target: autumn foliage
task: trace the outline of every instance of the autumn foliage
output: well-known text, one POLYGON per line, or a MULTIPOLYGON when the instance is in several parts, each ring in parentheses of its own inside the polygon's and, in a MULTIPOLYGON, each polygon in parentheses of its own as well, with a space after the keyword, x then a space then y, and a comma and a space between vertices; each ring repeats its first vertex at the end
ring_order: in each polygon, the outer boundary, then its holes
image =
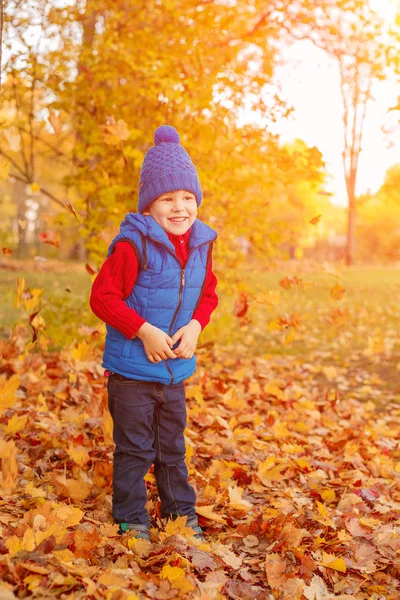
POLYGON ((399 408, 379 409, 371 402, 363 403, 314 384, 311 367, 282 357, 270 360, 232 355, 216 346, 199 350, 199 370, 187 386, 189 415, 187 464, 198 495, 197 512, 206 537, 203 544, 193 537, 183 518, 166 525, 161 521, 154 475, 147 474, 148 507, 152 520, 152 543, 130 537, 129 533, 119 536, 111 516, 112 450, 112 421, 107 409, 106 387, 98 349, 84 341, 57 354, 24 352, 25 343, 17 328, 9 342, 1 341, 3 375, 0 380, 1 440, 0 572, 3 598, 34 596, 44 597, 132 599, 217 598, 347 599, 397 598, 399 589, 400 515, 399 408))

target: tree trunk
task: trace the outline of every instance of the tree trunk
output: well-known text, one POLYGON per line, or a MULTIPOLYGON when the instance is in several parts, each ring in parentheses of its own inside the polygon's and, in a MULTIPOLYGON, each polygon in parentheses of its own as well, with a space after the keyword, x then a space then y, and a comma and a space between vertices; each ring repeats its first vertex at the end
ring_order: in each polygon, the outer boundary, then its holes
POLYGON ((351 266, 354 262, 355 254, 355 220, 356 214, 355 197, 349 199, 348 213, 347 226, 347 239, 345 261, 347 266, 351 266))

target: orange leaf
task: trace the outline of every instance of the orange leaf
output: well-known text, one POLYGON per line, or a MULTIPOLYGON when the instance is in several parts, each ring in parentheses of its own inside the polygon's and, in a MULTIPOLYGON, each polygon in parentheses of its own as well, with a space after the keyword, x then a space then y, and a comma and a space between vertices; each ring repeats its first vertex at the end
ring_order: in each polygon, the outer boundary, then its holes
POLYGON ((334 287, 332 288, 330 292, 330 296, 335 300, 341 300, 345 292, 345 288, 336 283, 334 287))
POLYGON ((309 223, 314 225, 318 224, 318 223, 320 220, 322 216, 322 214, 319 215, 314 217, 309 221, 309 223))

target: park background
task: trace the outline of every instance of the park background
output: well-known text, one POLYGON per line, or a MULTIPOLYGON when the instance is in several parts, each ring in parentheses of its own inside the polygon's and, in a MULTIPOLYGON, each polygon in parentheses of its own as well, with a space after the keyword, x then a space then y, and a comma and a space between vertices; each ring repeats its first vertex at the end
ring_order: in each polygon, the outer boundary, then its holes
POLYGON ((400 270, 400 161, 398 155, 400 76, 398 2, 357 0, 271 0, 83 1, 13 0, 1 3, 2 43, 0 114, 0 289, 0 429, 1 433, 0 570, 4 597, 127 598, 186 598, 390 599, 400 594, 400 383, 400 270), (118 537, 111 517, 112 433, 101 360, 105 328, 88 309, 89 290, 125 213, 136 210, 139 171, 157 125, 175 125, 200 174, 204 197, 199 216, 219 232, 213 262, 218 279, 219 307, 199 341, 197 374, 188 382, 188 467, 198 495, 198 514, 207 536, 200 547, 181 523, 163 529, 153 473, 147 477, 154 546, 118 537))

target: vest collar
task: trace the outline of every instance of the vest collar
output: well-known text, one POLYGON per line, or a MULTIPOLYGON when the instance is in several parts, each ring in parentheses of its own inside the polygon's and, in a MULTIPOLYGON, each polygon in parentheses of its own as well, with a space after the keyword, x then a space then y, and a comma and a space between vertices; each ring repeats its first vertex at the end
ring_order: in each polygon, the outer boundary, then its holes
MULTIPOLYGON (((126 234, 134 230, 137 230, 144 235, 167 246, 172 252, 176 252, 174 246, 161 226, 149 215, 143 215, 140 213, 128 213, 121 224, 120 231, 121 234, 126 234)), ((217 238, 217 233, 210 227, 198 219, 192 224, 189 242, 189 251, 205 243, 209 243, 217 238)))

